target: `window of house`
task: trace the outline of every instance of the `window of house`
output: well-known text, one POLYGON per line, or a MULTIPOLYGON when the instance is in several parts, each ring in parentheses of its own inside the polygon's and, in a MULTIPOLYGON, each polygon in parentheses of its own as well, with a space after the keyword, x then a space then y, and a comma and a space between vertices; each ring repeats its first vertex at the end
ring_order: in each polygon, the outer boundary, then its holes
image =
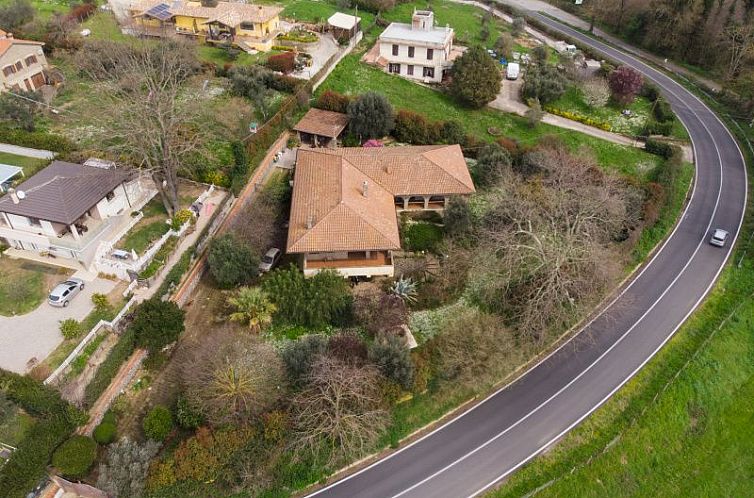
POLYGON ((411 46, 409 46, 408 49, 408 56, 409 58, 413 58, 415 53, 415 47, 411 46))
POLYGON ((253 31, 254 29, 254 24, 250 22, 241 22, 240 24, 240 28, 243 30, 248 30, 253 31))
POLYGON ((36 56, 32 55, 30 56, 28 56, 25 60, 26 65, 29 66, 37 63, 38 62, 36 56))
POLYGON ((10 65, 3 68, 3 72, 4 76, 9 76, 15 73, 16 71, 15 67, 12 65, 10 65))
POLYGON ((389 73, 398 74, 400 74, 400 64, 389 63, 388 68, 389 73))
POLYGON ((399 52, 399 47, 397 44, 393 44, 392 47, 392 54, 393 56, 397 56, 399 52))
POLYGON ((106 196, 107 201, 111 201, 115 196, 115 195, 114 191, 110 191, 106 196))
POLYGON ((17 71, 21 71, 23 69, 23 65, 21 61, 18 61, 15 65, 17 71))
POLYGON ((407 68, 407 75, 414 75, 414 66, 412 65, 408 65, 407 68))
POLYGON ((434 78, 435 74, 435 71, 433 67, 424 67, 423 70, 423 76, 426 77, 430 78, 434 78))
POLYGON ((432 49, 427 49, 427 60, 432 60, 433 58, 434 50, 432 49))
POLYGON ((39 219, 37 218, 30 217, 28 218, 30 226, 41 227, 41 223, 39 219))

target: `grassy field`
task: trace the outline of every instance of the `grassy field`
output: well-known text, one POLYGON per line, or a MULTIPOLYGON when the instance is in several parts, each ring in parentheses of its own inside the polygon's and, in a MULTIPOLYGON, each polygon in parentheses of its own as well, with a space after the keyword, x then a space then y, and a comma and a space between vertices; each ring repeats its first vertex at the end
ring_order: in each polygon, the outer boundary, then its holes
POLYGON ((50 161, 43 159, 38 159, 2 152, 0 152, 0 164, 4 164, 22 167, 25 178, 19 178, 19 180, 23 181, 23 179, 28 178, 47 165, 50 161))
POLYGON ((496 138, 488 133, 489 128, 497 128, 505 136, 514 138, 523 145, 533 145, 545 135, 557 135, 574 150, 584 145, 590 148, 601 165, 634 176, 642 176, 661 163, 661 159, 634 148, 614 144, 579 133, 540 123, 532 129, 523 118, 489 108, 471 110, 459 104, 446 94, 388 74, 361 62, 359 54, 346 56, 317 91, 329 89, 354 96, 369 91, 375 91, 386 95, 396 109, 411 109, 421 113, 433 120, 456 120, 464 126, 467 132, 482 140, 492 141, 496 138))
POLYGON ((69 270, 7 257, 0 257, 0 315, 9 316, 25 314, 33 310, 42 303, 53 284, 69 272, 69 270))

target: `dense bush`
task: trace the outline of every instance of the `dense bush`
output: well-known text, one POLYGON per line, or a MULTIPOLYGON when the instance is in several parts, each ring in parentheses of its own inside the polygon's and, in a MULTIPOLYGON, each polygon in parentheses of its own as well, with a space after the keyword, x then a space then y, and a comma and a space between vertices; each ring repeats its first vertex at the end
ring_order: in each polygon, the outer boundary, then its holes
POLYGON ((367 288, 357 291, 354 300, 354 315, 359 322, 370 335, 375 336, 383 332, 390 332, 408 322, 408 310, 404 300, 394 293, 387 293, 378 288, 367 288))
POLYGON ((659 97, 654 101, 653 108, 653 115, 657 122, 661 123, 665 123, 669 122, 672 123, 675 119, 675 115, 673 112, 669 102, 663 98, 659 97))
POLYGON ((98 470, 97 487, 107 493, 110 498, 138 498, 142 495, 150 462, 158 452, 160 444, 154 441, 148 441, 142 444, 131 441, 126 437, 109 446, 105 462, 99 465, 98 470))
POLYGON ((75 426, 86 421, 86 415, 79 411, 62 399, 59 392, 51 387, 29 377, 0 369, 0 384, 6 397, 11 400, 33 416, 46 418, 53 417, 62 418, 75 426))
POLYGON ((394 335, 389 335, 384 338, 373 343, 369 349, 369 360, 376 365, 384 376, 398 383, 402 388, 407 390, 411 388, 413 384, 414 372, 414 366, 410 352, 403 339, 394 335))
POLYGON ((162 441, 169 435, 173 428, 173 419, 170 410, 162 406, 154 406, 143 419, 142 426, 145 436, 152 440, 158 441, 162 441))
POLYGON ((69 478, 80 478, 84 476, 92 466, 96 457, 97 447, 97 443, 91 438, 86 436, 76 435, 70 438, 58 447, 53 454, 52 459, 52 465, 63 475, 69 478))
POLYGON ((97 9, 97 5, 94 3, 88 3, 87 2, 80 4, 72 4, 69 13, 65 16, 72 21, 81 22, 85 20, 95 13, 97 9))
POLYGON ((565 92, 567 83, 565 78, 555 67, 548 65, 529 66, 524 76, 524 80, 521 92, 524 100, 535 99, 539 101, 541 105, 545 105, 560 98, 565 92))
POLYGON ((354 365, 363 365, 367 359, 368 355, 368 351, 366 343, 357 333, 350 331, 344 331, 330 337, 327 346, 327 354, 347 364, 354 365))
POLYGON ((211 244, 208 259, 210 272, 219 285, 226 288, 244 283, 257 274, 259 261, 250 248, 244 243, 235 238, 231 233, 215 238, 211 244))
POLYGON ((29 132, 34 132, 36 128, 36 119, 40 113, 40 105, 36 102, 41 102, 42 98, 40 94, 36 92, 19 91, 16 96, 9 93, 0 94, 0 123, 29 132))
POLYGON ((350 118, 349 128, 351 132, 358 136, 363 140, 382 137, 388 134, 393 129, 394 121, 394 114, 392 106, 384 95, 373 92, 367 92, 349 103, 347 111, 350 118))
POLYGON ((101 445, 106 445, 112 443, 116 439, 117 435, 117 427, 115 423, 107 421, 103 421, 94 429, 93 433, 93 437, 96 442, 101 445))
POLYGON ((644 127, 642 131, 643 136, 659 135, 668 136, 672 134, 674 124, 672 121, 664 122, 652 121, 648 121, 644 127))
POLYGON ((429 121, 424 115, 408 110, 399 110, 396 115, 393 134, 398 141, 414 145, 425 145, 441 143, 450 144, 461 144, 465 142, 465 132, 462 125, 456 121, 429 121))
POLYGON ((200 411, 194 408, 188 399, 183 395, 178 397, 175 409, 176 420, 179 426, 185 429, 195 429, 201 426, 204 422, 204 418, 200 411))
POLYGON ((479 186, 489 186, 493 185, 509 172, 511 167, 512 162, 509 151, 498 144, 494 143, 483 146, 479 151, 477 155, 477 162, 472 171, 475 183, 479 186))
POLYGON ((135 335, 135 345, 147 349, 152 353, 160 351, 163 347, 176 341, 184 329, 184 318, 185 312, 172 301, 163 301, 158 298, 153 298, 139 304, 133 315, 133 320, 129 328, 135 335))
POLYGON ((390 10, 394 8, 396 4, 396 0, 353 0, 352 4, 365 11, 374 13, 385 12, 390 10))
POLYGON ((621 66, 611 72, 608 78, 609 85, 615 100, 619 103, 624 105, 632 102, 636 95, 641 90, 644 83, 641 73, 628 66, 621 66))
POLYGON ((269 69, 287 74, 293 71, 295 67, 295 58, 296 56, 294 52, 284 52, 284 53, 273 55, 268 58, 266 64, 269 69))
POLYGON ((300 270, 291 264, 288 268, 275 269, 262 284, 262 288, 278 308, 276 319, 292 325, 300 325, 312 328, 322 327, 347 319, 351 305, 351 297, 347 281, 339 274, 333 271, 321 271, 311 278, 305 278, 300 270))
POLYGON ((273 74, 268 81, 268 86, 273 89, 279 91, 289 93, 293 93, 306 83, 302 80, 293 76, 273 74))
POLYGON ((65 339, 73 339, 79 336, 83 332, 82 327, 80 323, 76 320, 72 318, 64 320, 60 322, 59 328, 62 335, 65 339))
POLYGON ((74 426, 62 418, 52 418, 34 423, 0 471, 0 488, 4 497, 13 498, 25 498, 29 492, 46 474, 46 469, 50 460, 50 456, 55 448, 72 433, 74 426))
POLYGON ((287 374, 291 384, 296 385, 301 383, 309 374, 313 364, 316 359, 327 352, 328 344, 328 340, 324 335, 306 335, 301 337, 297 340, 289 343, 281 350, 281 356, 285 365, 287 374))
POLYGON ((348 96, 339 93, 332 90, 326 90, 318 97, 314 105, 314 107, 325 110, 342 113, 347 113, 348 107, 351 100, 348 96))
POLYGON ((501 83, 501 76, 498 64, 489 55, 483 47, 476 46, 469 49, 453 63, 453 76, 450 91, 453 96, 464 104, 476 108, 480 108, 496 98, 500 91, 501 83))
POLYGON ((444 214, 444 232, 450 236, 459 237, 466 235, 471 231, 472 225, 471 213, 467 198, 460 196, 453 196, 450 200, 444 214))
POLYGON ((107 357, 99 367, 96 372, 93 378, 85 388, 84 404, 90 408, 93 404, 109 385, 121 366, 131 355, 135 349, 135 332, 129 328, 120 338, 116 344, 111 350, 107 357))
POLYGON ((650 153, 668 159, 673 155, 674 149, 672 145, 668 143, 650 139, 648 139, 645 144, 645 150, 650 153))

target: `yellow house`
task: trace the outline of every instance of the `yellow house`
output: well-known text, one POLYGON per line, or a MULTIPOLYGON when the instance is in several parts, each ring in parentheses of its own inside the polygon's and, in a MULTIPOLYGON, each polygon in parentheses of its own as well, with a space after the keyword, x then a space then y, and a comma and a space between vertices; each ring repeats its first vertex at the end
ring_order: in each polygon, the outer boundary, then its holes
POLYGON ((171 25, 176 33, 199 38, 210 43, 229 41, 245 50, 269 51, 274 43, 274 39, 280 32, 279 13, 283 11, 281 7, 225 2, 218 2, 215 7, 204 6, 199 2, 178 0, 169 4, 160 0, 147 3, 135 4, 132 10, 133 15, 140 25, 156 36, 162 36, 156 31, 171 25))

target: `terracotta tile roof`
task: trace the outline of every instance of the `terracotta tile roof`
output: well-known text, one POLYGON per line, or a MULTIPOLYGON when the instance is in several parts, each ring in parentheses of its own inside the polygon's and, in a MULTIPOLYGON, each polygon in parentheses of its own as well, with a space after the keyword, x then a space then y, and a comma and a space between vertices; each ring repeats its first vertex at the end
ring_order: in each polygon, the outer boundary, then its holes
POLYGON ((310 108, 304 117, 295 125, 294 130, 326 137, 334 138, 338 137, 348 124, 350 118, 345 114, 314 108, 310 108))
POLYGON ((169 12, 174 16, 182 16, 206 19, 205 23, 218 22, 235 28, 242 22, 254 22, 258 23, 269 21, 282 12, 283 7, 231 2, 218 2, 217 7, 204 7, 198 2, 191 2, 180 0, 142 0, 131 3, 131 11, 138 12, 137 16, 142 15, 150 9, 163 2, 169 5, 169 12))
POLYGON ((467 194, 474 192, 474 187, 459 145, 440 145, 372 148, 299 149, 297 157, 287 247, 288 253, 335 252, 376 250, 391 250, 401 248, 394 197, 402 195, 434 195, 467 194), (363 193, 366 184, 367 196, 363 193))
POLYGON ((26 196, 15 204, 9 194, 0 198, 0 212, 3 212, 65 224, 72 224, 113 190, 131 176, 130 172, 119 169, 105 169, 54 160, 51 164, 18 186, 16 191, 22 191, 26 196))
POLYGON ((9 33, 1 29, 0 30, 0 56, 4 55, 11 46, 16 45, 27 45, 42 46, 45 44, 42 42, 13 38, 9 33))

